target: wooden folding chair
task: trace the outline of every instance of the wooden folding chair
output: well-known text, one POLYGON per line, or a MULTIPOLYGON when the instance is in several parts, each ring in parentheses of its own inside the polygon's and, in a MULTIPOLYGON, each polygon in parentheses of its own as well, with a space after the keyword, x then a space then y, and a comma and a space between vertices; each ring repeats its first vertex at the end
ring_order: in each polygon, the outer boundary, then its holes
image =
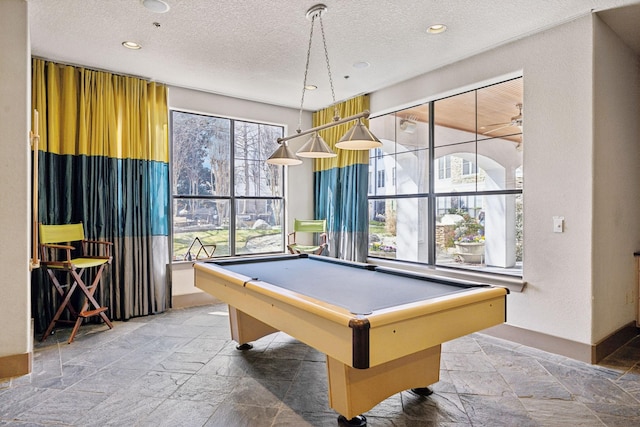
POLYGON ((53 318, 41 339, 42 342, 50 335, 57 323, 70 323, 74 324, 68 343, 73 341, 80 325, 84 319, 93 316, 100 316, 110 329, 114 326, 104 313, 109 307, 101 307, 94 296, 100 281, 101 276, 106 265, 111 263, 112 258, 110 254, 111 242, 91 240, 86 240, 82 223, 59 225, 39 225, 39 232, 41 259, 41 266, 45 269, 52 284, 62 300, 53 318), (70 301, 77 288, 82 292, 84 301, 81 308, 78 312, 70 301), (95 274, 91 285, 87 286, 82 279, 85 269, 98 268, 95 274), (81 257, 72 258, 72 251, 76 249, 71 243, 81 242, 81 257), (60 318, 66 307, 73 320, 64 320, 60 318), (65 277, 65 284, 60 283, 57 273, 63 273, 65 277))
POLYGON ((302 220, 294 219, 294 231, 288 234, 288 242, 287 247, 292 254, 301 253, 314 254, 318 255, 322 254, 326 247, 328 246, 326 228, 326 220, 302 220), (318 240, 318 244, 312 245, 301 245, 296 242, 297 233, 304 233, 316 233, 318 240))

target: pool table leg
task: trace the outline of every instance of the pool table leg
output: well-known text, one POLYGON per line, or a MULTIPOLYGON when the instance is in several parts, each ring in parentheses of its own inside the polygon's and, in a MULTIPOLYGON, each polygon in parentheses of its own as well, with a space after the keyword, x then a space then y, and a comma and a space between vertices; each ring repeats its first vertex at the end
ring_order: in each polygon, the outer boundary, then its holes
POLYGON ((425 397, 430 395, 433 394, 433 390, 431 388, 427 387, 418 387, 414 388, 411 388, 411 390, 414 394, 425 397))
POLYGON ((355 369, 337 360, 327 356, 327 363, 329 387, 329 402, 331 407, 346 418, 350 419, 369 410, 382 401, 396 393, 413 388, 420 388, 435 383, 439 380, 441 345, 432 347, 368 369, 355 369))
POLYGON ((351 419, 347 419, 347 418, 341 415, 338 418, 338 425, 341 427, 363 427, 367 426, 367 422, 366 419, 367 418, 362 415, 357 416, 351 419))
POLYGON ((249 342, 254 341, 272 333, 278 332, 278 330, 231 306, 229 306, 229 315, 231 334, 231 338, 239 344, 238 349, 249 349, 244 345, 249 345, 249 342))

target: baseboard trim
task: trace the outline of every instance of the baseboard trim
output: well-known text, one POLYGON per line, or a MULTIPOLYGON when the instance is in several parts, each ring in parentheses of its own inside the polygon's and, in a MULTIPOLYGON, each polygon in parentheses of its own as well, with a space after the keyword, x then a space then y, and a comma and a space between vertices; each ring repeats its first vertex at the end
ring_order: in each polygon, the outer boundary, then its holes
POLYGON ((590 345, 529 330, 506 324, 495 326, 482 331, 482 333, 528 346, 552 353, 562 355, 577 360, 593 364, 597 363, 615 351, 631 339, 640 333, 640 328, 635 327, 635 322, 631 322, 601 341, 595 345, 590 345))
POLYGON ((32 372, 32 352, 28 352, 28 353, 4 356, 0 357, 0 380, 26 375, 32 372))
POLYGON ((182 308, 199 306, 220 303, 221 301, 207 293, 203 292, 196 293, 176 295, 172 297, 172 308, 182 308))
POLYGON ((596 361, 592 363, 597 363, 614 352, 635 337, 640 334, 640 328, 638 328, 635 321, 633 321, 613 333, 595 345, 592 350, 592 360, 596 361))

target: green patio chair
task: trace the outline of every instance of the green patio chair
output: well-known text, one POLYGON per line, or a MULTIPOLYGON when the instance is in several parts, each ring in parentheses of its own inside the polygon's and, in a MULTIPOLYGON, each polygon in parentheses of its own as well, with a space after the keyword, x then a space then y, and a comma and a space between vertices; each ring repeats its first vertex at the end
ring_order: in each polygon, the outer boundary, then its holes
POLYGON ((326 220, 302 220, 294 219, 294 231, 288 234, 288 242, 287 247, 291 254, 299 254, 303 253, 321 255, 328 245, 326 229, 326 220), (319 244, 313 245, 303 245, 297 243, 296 238, 298 233, 312 233, 316 235, 314 237, 319 244))

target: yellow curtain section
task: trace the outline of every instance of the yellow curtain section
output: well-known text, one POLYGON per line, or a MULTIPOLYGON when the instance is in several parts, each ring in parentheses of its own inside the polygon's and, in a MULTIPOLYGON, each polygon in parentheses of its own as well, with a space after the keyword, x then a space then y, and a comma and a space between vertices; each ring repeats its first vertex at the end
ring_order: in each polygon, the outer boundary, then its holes
MULTIPOLYGON (((368 164, 369 160, 369 150, 348 150, 338 149, 334 146, 342 137, 357 121, 354 121, 339 125, 320 131, 320 135, 334 151, 338 154, 337 157, 325 159, 315 159, 314 166, 315 172, 331 169, 337 167, 343 167, 358 164, 368 164)), ((368 95, 362 95, 337 104, 338 113, 341 118, 345 118, 362 112, 369 109, 370 100, 368 95)), ((331 106, 313 114, 313 127, 323 125, 332 122, 335 115, 335 107, 331 106)), ((368 120, 363 122, 368 126, 368 120)))
POLYGON ((33 58, 32 71, 33 75, 32 104, 39 114, 40 149, 57 154, 99 156, 128 159, 138 159, 168 162, 168 114, 166 86, 140 79, 50 62, 33 58), (141 117, 148 117, 148 125, 142 126, 141 117))

